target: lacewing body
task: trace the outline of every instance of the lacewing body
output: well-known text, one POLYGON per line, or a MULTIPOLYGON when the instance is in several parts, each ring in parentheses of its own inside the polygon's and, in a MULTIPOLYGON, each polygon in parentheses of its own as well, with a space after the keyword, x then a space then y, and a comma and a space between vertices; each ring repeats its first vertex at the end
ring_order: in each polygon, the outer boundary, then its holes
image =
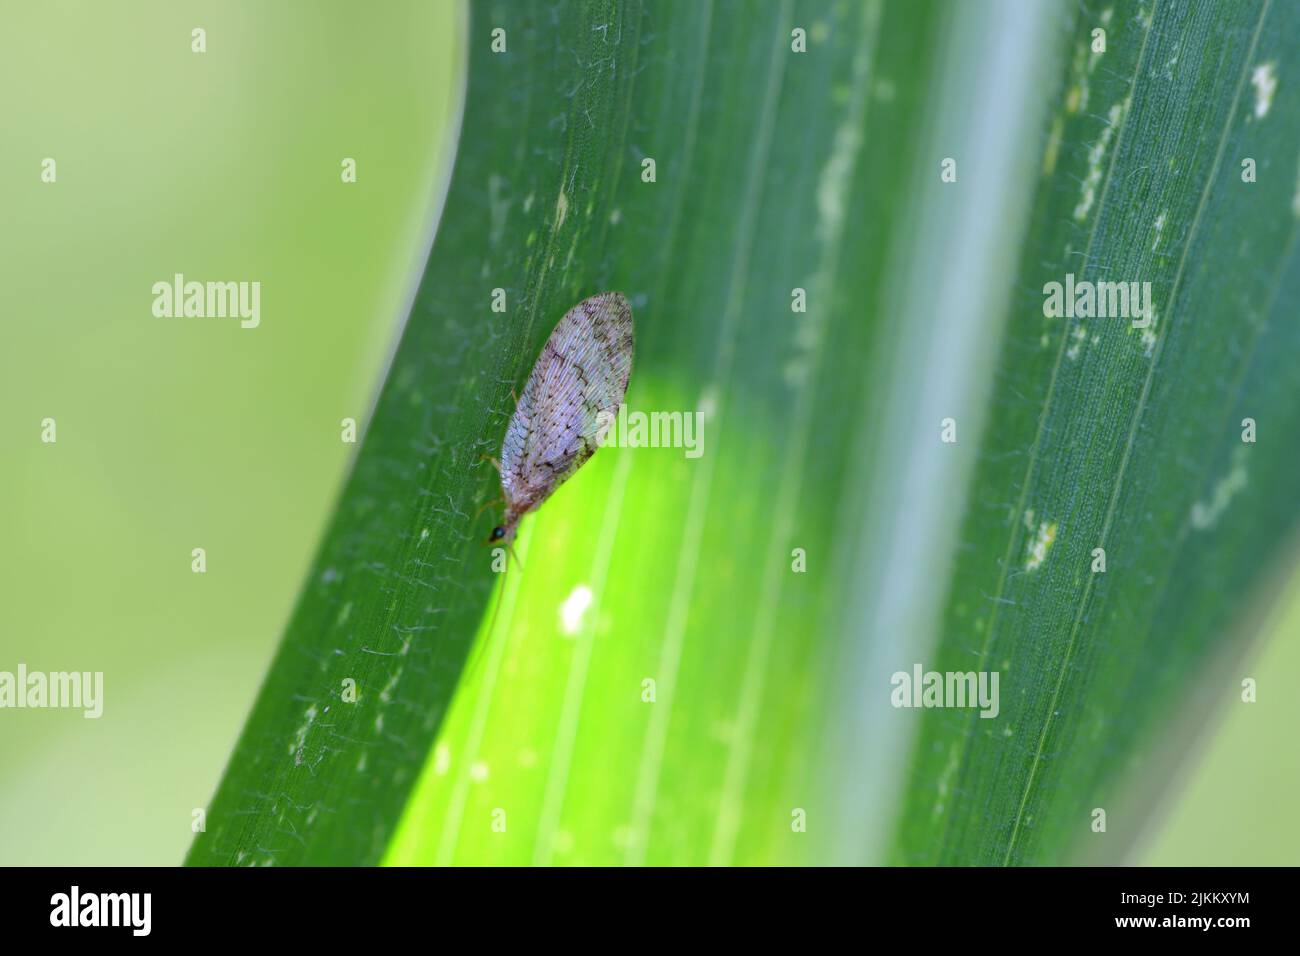
POLYGON ((581 301, 561 318, 542 350, 524 386, 503 441, 500 469, 505 512, 501 523, 492 530, 491 541, 513 542, 520 519, 540 505, 570 476, 589 459, 597 447, 597 431, 603 414, 616 415, 625 394, 631 372, 634 346, 633 320, 628 300, 619 292, 606 292, 581 301))

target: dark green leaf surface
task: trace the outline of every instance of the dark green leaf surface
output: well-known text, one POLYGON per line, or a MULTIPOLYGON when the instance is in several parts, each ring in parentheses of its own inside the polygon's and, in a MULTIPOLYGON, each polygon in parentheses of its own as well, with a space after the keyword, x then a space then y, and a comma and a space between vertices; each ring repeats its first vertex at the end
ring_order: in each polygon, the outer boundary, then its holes
MULTIPOLYGON (((1059 863, 1068 850, 1117 861, 1149 804, 1115 810, 1126 779, 1157 790, 1156 733, 1187 721, 1188 691, 1210 661, 1249 634, 1236 627, 1254 583, 1288 546, 1298 515, 1296 433, 1300 420, 1296 178, 1300 140, 1300 8, 1291 3, 1123 3, 1082 5, 1064 63, 1060 101, 1045 136, 1045 166, 1023 261, 946 614, 936 669, 1001 671, 1001 716, 983 721, 968 711, 930 711, 916 754, 895 858, 908 863, 1059 863), (1080 279, 1151 280, 1158 318, 1150 336, 1118 319, 1044 319, 1041 289, 1069 272, 1080 279), (1091 30, 1107 22, 1110 48, 1101 58, 1087 52, 1091 30), (1110 809, 1107 835, 1092 832, 1094 808, 1110 809), (1257 162, 1258 182, 1242 182, 1242 160, 1257 162), (1258 423, 1258 442, 1242 443, 1245 418, 1258 423), (1094 548, 1105 548, 1106 573, 1092 573, 1094 548)), ((1234 669, 1212 676, 1212 707, 1238 700, 1240 675, 1234 669)))

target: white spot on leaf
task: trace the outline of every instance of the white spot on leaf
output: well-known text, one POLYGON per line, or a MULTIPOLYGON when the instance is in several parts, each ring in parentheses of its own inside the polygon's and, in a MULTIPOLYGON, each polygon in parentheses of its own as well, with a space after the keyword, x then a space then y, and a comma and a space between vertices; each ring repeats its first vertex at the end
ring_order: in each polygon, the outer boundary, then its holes
POLYGON ((1033 571, 1039 568, 1045 561, 1053 545, 1057 530, 1057 523, 1041 522, 1034 538, 1027 542, 1025 571, 1033 571))
POLYGON ((1153 303, 1148 303, 1149 323, 1147 327, 1142 329, 1140 338, 1144 349, 1144 356, 1152 357, 1157 340, 1157 329, 1159 318, 1158 314, 1153 303))
POLYGON ((1110 144, 1129 106, 1129 100, 1112 105, 1108 115, 1108 123, 1101 131, 1097 140, 1089 151, 1089 163, 1082 194, 1073 214, 1076 221, 1085 220, 1096 199, 1097 191, 1101 184, 1105 157, 1110 144))
POLYGON ((1214 526, 1235 497, 1248 485, 1248 478, 1244 450, 1240 448, 1234 453, 1230 472, 1218 481, 1208 501, 1198 501, 1191 506, 1190 519, 1192 527, 1197 530, 1205 530, 1214 526))
POLYGON ((576 586, 560 607, 561 627, 562 633, 568 636, 576 635, 580 629, 586 612, 592 603, 593 593, 587 585, 581 584, 576 586))
POLYGON ((1253 68, 1251 83, 1255 93, 1254 115, 1258 119, 1264 118, 1269 112, 1274 94, 1277 88, 1276 64, 1271 61, 1253 68))
POLYGON ((304 722, 299 726, 289 747, 289 754, 297 754, 305 745, 307 735, 318 714, 316 704, 311 704, 304 713, 304 722))
POLYGON ((568 205, 568 198, 562 190, 558 195, 556 204, 553 231, 558 232, 562 227, 567 217, 568 205))
POLYGON ((1076 325, 1071 335, 1073 343, 1067 351, 1067 358, 1073 361, 1078 359, 1082 348, 1087 338, 1087 333, 1082 325, 1076 325))

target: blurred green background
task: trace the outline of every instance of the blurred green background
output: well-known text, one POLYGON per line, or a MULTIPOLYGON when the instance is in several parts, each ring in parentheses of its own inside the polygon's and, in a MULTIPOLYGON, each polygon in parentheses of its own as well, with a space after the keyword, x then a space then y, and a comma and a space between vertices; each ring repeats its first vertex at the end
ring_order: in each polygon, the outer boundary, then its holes
MULTIPOLYGON (((0 83, 8 107, 0 163, 0 328, 0 542, 5 601, 0 623, 0 669, 104 671, 105 716, 93 722, 72 711, 0 711, 0 864, 177 864, 191 840, 191 811, 207 803, 270 659, 355 446, 340 441, 340 418, 365 419, 424 261, 453 143, 464 53, 460 4, 413 0, 198 4, 143 0, 111 10, 100 4, 0 1, 0 83), (233 319, 155 319, 149 286, 178 272, 200 279, 261 281, 262 327, 243 331, 233 319), (342 158, 358 160, 358 183, 340 183, 342 158), (58 443, 40 443, 40 421, 57 419, 58 443), (58 183, 40 183, 40 163, 57 160, 58 183), (194 547, 207 549, 207 574, 189 569, 194 547), (207 53, 190 52, 194 27, 206 29, 207 53)), ((1269 619, 1269 638, 1241 671, 1259 681, 1259 704, 1233 706, 1202 740, 1160 828, 1133 850, 1133 863, 1285 863, 1300 855, 1300 829, 1277 794, 1300 790, 1300 761, 1289 732, 1300 720, 1300 701, 1283 690, 1300 667, 1300 587, 1269 619)), ((613 462, 595 463, 588 481, 615 481, 613 462)), ((464 703, 453 715, 448 734, 474 720, 464 703)))
POLYGON ((271 656, 355 446, 341 442, 341 418, 364 423, 427 251, 458 119, 464 28, 459 5, 413 0, 214 4, 135 0, 130 3, 0 2, 0 82, 6 109, 0 152, 0 395, 0 571, 5 598, 0 627, 0 669, 104 671, 106 705, 99 721, 69 710, 0 710, 0 863, 178 864, 191 839, 191 810, 207 804, 271 656), (242 330, 234 319, 154 318, 151 285, 180 271, 195 280, 260 280, 261 327, 242 330), (41 444, 40 421, 56 418, 58 443, 41 444), (206 548, 207 573, 191 573, 191 549, 206 548), (357 183, 341 182, 342 158, 357 159, 357 183), (39 181, 46 156, 57 160, 57 183, 39 181), (207 53, 190 52, 194 27, 206 29, 207 53))

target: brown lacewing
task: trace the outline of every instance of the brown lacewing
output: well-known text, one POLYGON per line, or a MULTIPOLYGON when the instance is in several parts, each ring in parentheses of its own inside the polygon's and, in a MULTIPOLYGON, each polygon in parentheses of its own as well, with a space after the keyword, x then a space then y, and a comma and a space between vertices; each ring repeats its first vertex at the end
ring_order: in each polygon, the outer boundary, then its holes
POLYGON ((630 378, 634 348, 633 318, 628 301, 620 292, 606 292, 587 298, 570 309, 561 319, 544 346, 526 382, 506 432, 499 465, 505 509, 503 521, 493 529, 490 540, 512 544, 521 517, 537 508, 596 451, 599 424, 617 414, 630 378))

